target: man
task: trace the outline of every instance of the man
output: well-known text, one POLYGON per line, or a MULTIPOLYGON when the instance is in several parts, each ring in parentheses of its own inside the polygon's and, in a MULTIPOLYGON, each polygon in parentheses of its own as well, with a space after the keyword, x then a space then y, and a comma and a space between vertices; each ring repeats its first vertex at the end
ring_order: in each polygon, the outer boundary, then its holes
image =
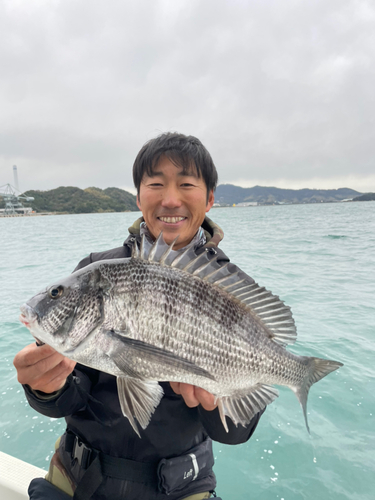
MULTIPOLYGON (((214 491, 216 480, 212 468, 213 463, 212 440, 230 444, 242 443, 251 438, 261 414, 256 415, 247 427, 237 427, 227 418, 229 433, 224 430, 213 395, 200 388, 188 384, 161 382, 165 394, 146 429, 141 431, 141 440, 122 414, 119 404, 115 377, 75 363, 59 354, 47 345, 41 347, 31 344, 18 353, 14 361, 19 380, 24 386, 28 401, 34 409, 49 417, 66 417, 67 431, 57 443, 57 449, 46 478, 49 482, 33 482, 30 488, 30 498, 43 499, 43 488, 52 488, 51 483, 67 494, 77 499, 175 500, 182 499, 198 500, 209 498, 214 491)), ((223 236, 222 230, 204 215, 212 208, 217 180, 217 172, 210 155, 197 138, 168 132, 146 143, 137 156, 133 169, 133 177, 137 192, 137 203, 143 215, 129 230, 130 234, 121 247, 104 252, 93 254, 79 262, 77 270, 96 260, 130 257, 133 245, 139 245, 142 234, 152 242, 163 231, 164 240, 170 244, 178 236, 174 249, 180 251, 193 241, 197 255, 206 250, 216 253, 219 262, 228 262, 228 258, 216 247, 223 236)), ((252 279, 240 271, 241 277, 252 283, 252 279)))

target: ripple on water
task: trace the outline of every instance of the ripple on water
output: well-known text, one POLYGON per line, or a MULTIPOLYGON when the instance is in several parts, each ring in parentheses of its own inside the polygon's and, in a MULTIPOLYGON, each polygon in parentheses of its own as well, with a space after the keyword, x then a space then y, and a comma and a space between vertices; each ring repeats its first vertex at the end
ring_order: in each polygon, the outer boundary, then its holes
MULTIPOLYGON (((225 229, 225 237, 221 246, 234 262, 291 306, 297 324, 298 340, 290 349, 304 355, 315 355, 343 361, 346 365, 311 388, 308 404, 311 437, 307 434, 301 409, 292 391, 281 388, 279 398, 267 408, 252 439, 241 446, 214 445, 218 483, 217 493, 224 498, 249 499, 274 499, 296 500, 317 498, 335 500, 372 500, 375 489, 374 436, 374 415, 375 373, 373 331, 374 326, 375 238, 375 203, 364 203, 307 205, 213 210, 209 215, 225 229)), ((122 245, 129 226, 140 214, 102 214, 10 219, 1 222, 2 254, 0 297, 2 312, 0 319, 0 373, 3 386, 0 395, 2 414, 0 429, 0 449, 42 467, 46 467, 56 439, 64 430, 64 422, 37 415, 28 405, 17 381, 12 362, 15 353, 30 341, 30 334, 18 321, 19 305, 56 278, 70 273, 80 259, 91 252, 122 245)))

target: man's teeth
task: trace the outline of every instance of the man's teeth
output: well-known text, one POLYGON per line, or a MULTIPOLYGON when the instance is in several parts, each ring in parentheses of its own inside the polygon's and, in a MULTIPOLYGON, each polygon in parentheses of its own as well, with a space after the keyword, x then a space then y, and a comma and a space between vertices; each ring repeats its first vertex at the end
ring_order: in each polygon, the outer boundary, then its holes
POLYGON ((185 219, 185 217, 159 217, 159 221, 160 220, 163 222, 170 223, 174 223, 179 222, 185 219))

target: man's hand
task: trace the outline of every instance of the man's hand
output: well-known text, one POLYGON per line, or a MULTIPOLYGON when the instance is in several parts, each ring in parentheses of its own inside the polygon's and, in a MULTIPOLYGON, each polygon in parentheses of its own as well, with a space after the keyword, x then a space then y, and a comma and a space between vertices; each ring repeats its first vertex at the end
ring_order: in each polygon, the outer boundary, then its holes
POLYGON ((169 382, 174 392, 182 396, 187 406, 191 408, 198 406, 200 404, 205 410, 210 411, 214 410, 218 406, 215 403, 215 396, 203 389, 189 384, 174 382, 169 382))
POLYGON ((56 351, 48 345, 38 346, 34 343, 27 346, 18 353, 15 357, 13 363, 17 371, 18 379, 19 383, 29 385, 33 390, 37 390, 46 393, 52 393, 58 390, 64 386, 68 376, 74 369, 76 362, 65 357, 56 351))

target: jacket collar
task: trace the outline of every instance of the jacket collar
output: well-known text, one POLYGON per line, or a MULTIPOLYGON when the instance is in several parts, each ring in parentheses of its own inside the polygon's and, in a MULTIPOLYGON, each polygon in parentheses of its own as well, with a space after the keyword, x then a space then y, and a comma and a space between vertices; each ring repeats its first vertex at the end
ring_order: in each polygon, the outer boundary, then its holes
MULTIPOLYGON (((222 229, 215 223, 211 219, 206 216, 202 224, 203 229, 206 237, 206 244, 203 246, 206 248, 214 247, 218 246, 220 242, 224 237, 224 233, 222 229)), ((129 227, 128 230, 130 234, 136 237, 140 237, 140 226, 143 221, 144 223, 144 219, 145 218, 141 217, 135 221, 132 226, 129 227)))

